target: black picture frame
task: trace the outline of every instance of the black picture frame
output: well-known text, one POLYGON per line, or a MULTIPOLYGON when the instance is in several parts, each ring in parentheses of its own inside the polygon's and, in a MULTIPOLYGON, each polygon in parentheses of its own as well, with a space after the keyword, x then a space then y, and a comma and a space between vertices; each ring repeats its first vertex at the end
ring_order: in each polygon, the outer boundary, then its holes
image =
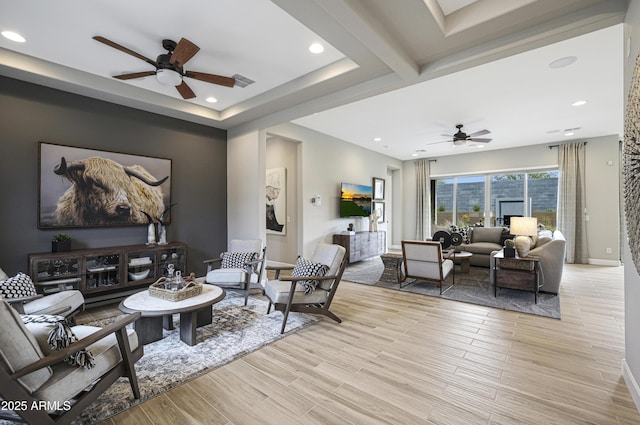
POLYGON ((172 221, 169 208, 171 204, 171 180, 172 161, 169 159, 92 149, 58 144, 40 141, 38 148, 38 229, 124 226, 149 224, 149 219, 142 211, 150 215, 155 223, 161 219, 163 224, 168 224, 172 221), (78 189, 68 177, 78 173, 78 169, 82 169, 82 189, 78 189), (74 191, 92 196, 82 196, 83 201, 79 211, 76 203, 69 202, 69 199, 75 197, 74 191), (105 173, 111 173, 108 178, 104 178, 105 173), (119 196, 112 196, 115 192, 119 196))
POLYGON ((372 187, 373 185, 373 199, 376 200, 384 200, 385 198, 385 180, 381 178, 374 177, 372 187))

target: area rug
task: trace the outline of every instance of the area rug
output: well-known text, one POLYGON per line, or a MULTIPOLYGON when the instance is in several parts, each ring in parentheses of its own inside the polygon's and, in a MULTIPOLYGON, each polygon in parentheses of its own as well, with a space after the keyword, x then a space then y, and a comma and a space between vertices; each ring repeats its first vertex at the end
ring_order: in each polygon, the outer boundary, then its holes
POLYGON ((459 266, 456 266, 455 285, 441 296, 435 283, 410 279, 404 282, 401 289, 398 284, 379 280, 385 267, 379 257, 374 259, 350 265, 344 272, 342 279, 347 281, 397 290, 469 303, 557 319, 561 318, 559 296, 549 294, 539 293, 537 305, 534 301, 534 294, 530 292, 499 288, 497 298, 494 294, 494 289, 490 282, 488 268, 476 267, 470 267, 470 274, 461 273, 459 266))
MULTIPOLYGON (((174 315, 176 328, 170 331, 164 330, 164 339, 144 346, 144 355, 135 365, 141 393, 141 400, 134 399, 127 379, 122 378, 113 385, 95 402, 87 408, 74 424, 92 424, 101 421, 143 401, 153 398, 168 390, 191 380, 213 369, 309 325, 319 320, 317 316, 299 313, 289 314, 285 335, 280 335, 283 313, 276 311, 267 315, 267 302, 255 297, 250 297, 248 305, 243 307, 244 298, 228 292, 226 298, 213 306, 213 323, 197 329, 197 344, 193 346, 186 345, 179 339, 179 315, 174 315)), ((91 325, 103 326, 117 318, 113 317, 91 325)))

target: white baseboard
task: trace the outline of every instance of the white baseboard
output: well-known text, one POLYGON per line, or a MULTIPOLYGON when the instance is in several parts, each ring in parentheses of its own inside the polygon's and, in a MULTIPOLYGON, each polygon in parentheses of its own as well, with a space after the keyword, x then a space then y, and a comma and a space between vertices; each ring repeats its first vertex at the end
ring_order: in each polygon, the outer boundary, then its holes
POLYGON ((625 359, 623 359, 622 366, 622 375, 638 411, 640 411, 640 387, 631 372, 625 359))
POLYGON ((599 259, 589 258, 588 263, 589 264, 594 265, 605 266, 609 266, 616 267, 621 266, 621 262, 618 260, 611 260, 599 259))

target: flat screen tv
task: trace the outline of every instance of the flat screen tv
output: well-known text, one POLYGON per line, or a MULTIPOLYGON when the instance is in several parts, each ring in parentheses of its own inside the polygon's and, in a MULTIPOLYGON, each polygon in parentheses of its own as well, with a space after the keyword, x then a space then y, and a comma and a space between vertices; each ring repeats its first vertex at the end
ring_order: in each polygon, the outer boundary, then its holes
POLYGON ((341 183, 340 216, 341 217, 349 217, 362 216, 366 217, 370 215, 372 211, 372 187, 370 186, 347 183, 341 183))

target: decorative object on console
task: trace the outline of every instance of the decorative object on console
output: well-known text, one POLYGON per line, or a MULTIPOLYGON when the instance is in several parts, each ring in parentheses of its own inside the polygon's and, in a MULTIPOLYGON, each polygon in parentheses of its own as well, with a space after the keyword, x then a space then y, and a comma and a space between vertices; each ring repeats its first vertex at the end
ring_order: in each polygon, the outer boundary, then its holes
POLYGON ((529 253, 531 246, 531 240, 529 236, 537 236, 537 218, 533 217, 512 217, 510 221, 510 232, 518 236, 515 239, 515 247, 519 257, 526 257, 529 253))
POLYGON ((147 224, 147 219, 141 211, 145 211, 153 217, 159 216, 170 201, 171 160, 73 147, 40 142, 39 147, 39 205, 38 228, 115 226, 147 224), (92 186, 84 183, 89 180, 93 181, 92 186), (109 202, 108 199, 118 199, 118 202, 109 202))
POLYGON ((52 252, 67 252, 71 250, 71 240, 72 238, 70 234, 60 233, 53 236, 52 241, 52 249, 51 247, 52 252))
POLYGON ((376 232, 378 231, 378 227, 379 217, 380 219, 379 213, 377 210, 373 210, 370 216, 369 217, 369 231, 372 232, 376 232))
POLYGON ((515 241, 512 239, 506 239, 504 243, 504 247, 503 249, 505 258, 514 258, 515 256, 515 241))
POLYGON ((161 245, 166 245, 167 243, 166 232, 166 227, 164 221, 164 217, 167 212, 169 212, 172 207, 176 205, 177 204, 172 204, 165 208, 165 209, 158 219, 157 218, 158 224, 158 244, 161 245))
POLYGON ((156 244, 156 232, 153 219, 149 214, 144 211, 140 211, 147 217, 148 221, 147 236, 147 245, 152 245, 156 244))

